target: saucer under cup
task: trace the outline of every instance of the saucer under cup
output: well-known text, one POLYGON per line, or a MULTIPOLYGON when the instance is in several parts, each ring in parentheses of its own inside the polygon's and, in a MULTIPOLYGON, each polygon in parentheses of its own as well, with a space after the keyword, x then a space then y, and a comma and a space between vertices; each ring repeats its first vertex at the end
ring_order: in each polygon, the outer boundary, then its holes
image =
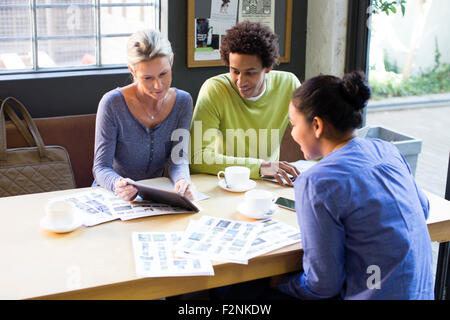
POLYGON ((249 186, 250 180, 250 169, 246 167, 240 166, 233 166, 225 168, 225 171, 220 171, 217 175, 219 180, 219 184, 224 184, 226 188, 232 190, 237 190, 244 189, 249 186), (222 177, 223 174, 223 179, 222 177))
POLYGON ((218 183, 219 187, 227 191, 240 193, 241 192, 245 192, 249 190, 254 188, 256 186, 256 182, 252 180, 249 180, 247 184, 243 185, 238 188, 227 188, 224 179, 220 179, 218 183))
POLYGON ((248 208, 246 202, 241 202, 237 207, 238 212, 250 218, 257 219, 265 219, 269 218, 275 214, 278 210, 279 208, 276 204, 272 204, 270 208, 267 212, 262 213, 253 211, 248 208))
POLYGON ((51 231, 59 233, 63 233, 72 231, 80 226, 81 222, 76 208, 73 203, 67 201, 61 200, 55 201, 49 201, 46 206, 45 210, 46 214, 41 221, 41 227, 51 231))

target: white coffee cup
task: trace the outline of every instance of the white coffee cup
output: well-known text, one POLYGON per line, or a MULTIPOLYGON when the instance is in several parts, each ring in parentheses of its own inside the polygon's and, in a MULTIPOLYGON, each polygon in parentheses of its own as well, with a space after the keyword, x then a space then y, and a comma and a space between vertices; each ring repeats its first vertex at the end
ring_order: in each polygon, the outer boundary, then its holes
POLYGON ((248 185, 250 177, 250 169, 246 167, 240 166, 232 166, 225 168, 225 171, 220 171, 217 175, 219 180, 222 180, 220 176, 224 175, 225 184, 228 188, 235 189, 244 187, 248 185))
POLYGON ((246 192, 245 195, 245 201, 246 209, 249 213, 251 215, 256 218, 261 217, 267 214, 270 210, 272 206, 276 199, 275 195, 270 191, 258 189, 254 189, 246 192))
POLYGON ((46 218, 49 223, 54 227, 59 228, 73 225, 76 219, 76 209, 74 204, 70 202, 62 200, 54 200, 48 202, 45 209, 46 213, 46 218))

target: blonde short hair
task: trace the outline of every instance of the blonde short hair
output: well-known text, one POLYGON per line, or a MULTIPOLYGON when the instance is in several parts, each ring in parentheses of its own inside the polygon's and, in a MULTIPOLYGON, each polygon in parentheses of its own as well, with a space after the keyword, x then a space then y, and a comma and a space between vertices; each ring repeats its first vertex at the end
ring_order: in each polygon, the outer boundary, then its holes
POLYGON ((127 43, 127 59, 129 64, 133 66, 140 62, 149 61, 157 57, 165 56, 171 59, 173 54, 172 48, 169 40, 158 31, 156 30, 140 30, 131 35, 127 43))

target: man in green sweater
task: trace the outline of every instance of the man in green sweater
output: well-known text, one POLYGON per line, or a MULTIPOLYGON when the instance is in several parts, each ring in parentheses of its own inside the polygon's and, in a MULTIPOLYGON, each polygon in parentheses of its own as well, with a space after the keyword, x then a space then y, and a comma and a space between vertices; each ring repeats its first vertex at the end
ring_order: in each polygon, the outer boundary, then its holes
POLYGON ((295 177, 299 174, 298 170, 287 162, 279 161, 280 143, 289 121, 288 110, 293 91, 300 86, 300 82, 293 73, 272 70, 279 57, 277 36, 267 27, 259 23, 252 23, 245 21, 228 30, 221 43, 221 58, 229 68, 229 73, 219 75, 207 80, 200 89, 191 125, 191 172, 215 174, 229 166, 238 165, 250 168, 250 178, 257 179, 263 176, 275 177, 279 183, 283 184, 281 176, 292 186, 288 173, 295 177))

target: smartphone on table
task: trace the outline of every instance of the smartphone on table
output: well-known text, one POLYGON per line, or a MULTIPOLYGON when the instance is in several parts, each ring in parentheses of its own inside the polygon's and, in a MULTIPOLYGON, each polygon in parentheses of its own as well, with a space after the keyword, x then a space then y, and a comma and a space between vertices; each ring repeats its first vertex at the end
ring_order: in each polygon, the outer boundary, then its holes
POLYGON ((295 211, 295 201, 287 198, 281 197, 280 197, 275 201, 275 205, 276 204, 281 207, 292 211, 295 211))

